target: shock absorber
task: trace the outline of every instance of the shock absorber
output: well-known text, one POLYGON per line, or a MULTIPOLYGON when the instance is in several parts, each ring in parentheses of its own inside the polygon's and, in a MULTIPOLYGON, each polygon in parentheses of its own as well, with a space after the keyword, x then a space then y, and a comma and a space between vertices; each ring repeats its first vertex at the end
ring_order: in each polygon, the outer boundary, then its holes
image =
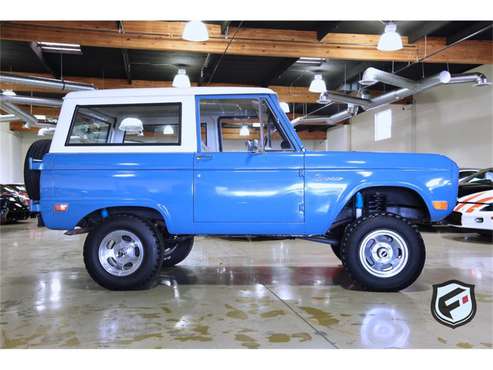
POLYGON ((363 213, 364 201, 363 195, 359 192, 356 195, 355 206, 356 214, 356 218, 360 218, 361 217, 363 213))

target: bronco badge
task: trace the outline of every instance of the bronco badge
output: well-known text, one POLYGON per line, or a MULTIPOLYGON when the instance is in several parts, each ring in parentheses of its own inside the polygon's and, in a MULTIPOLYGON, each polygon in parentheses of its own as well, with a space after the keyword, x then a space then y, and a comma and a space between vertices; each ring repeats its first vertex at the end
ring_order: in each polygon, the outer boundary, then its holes
POLYGON ((433 294, 431 304, 431 311, 434 318, 440 323, 455 329, 460 326, 464 325, 473 319, 476 313, 476 302, 474 292, 474 285, 464 283, 457 280, 452 280, 439 284, 433 285, 433 294))

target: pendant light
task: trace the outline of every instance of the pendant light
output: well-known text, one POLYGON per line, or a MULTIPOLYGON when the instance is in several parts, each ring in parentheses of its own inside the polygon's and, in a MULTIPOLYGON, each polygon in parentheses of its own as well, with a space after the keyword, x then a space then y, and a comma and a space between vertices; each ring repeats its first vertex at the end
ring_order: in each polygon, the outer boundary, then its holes
POLYGON ((309 91, 315 93, 321 93, 327 91, 325 82, 323 79, 321 74, 316 74, 309 87, 309 91))
POLYGON ((250 132, 248 126, 244 125, 242 126, 241 126, 239 134, 241 136, 249 136, 250 134, 250 132))
POLYGON ((185 26, 182 36, 183 39, 189 41, 197 41, 195 42, 203 41, 207 41, 209 38, 208 31, 206 25, 201 21, 189 21, 185 26))
POLYGON ((397 25, 392 22, 388 22, 385 26, 384 33, 380 37, 378 44, 377 49, 381 51, 394 51, 399 50, 403 48, 402 40, 400 35, 397 31, 397 25))
POLYGON ((182 88, 186 88, 191 87, 190 79, 189 78, 187 74, 185 69, 180 68, 174 78, 172 84, 173 87, 182 88))

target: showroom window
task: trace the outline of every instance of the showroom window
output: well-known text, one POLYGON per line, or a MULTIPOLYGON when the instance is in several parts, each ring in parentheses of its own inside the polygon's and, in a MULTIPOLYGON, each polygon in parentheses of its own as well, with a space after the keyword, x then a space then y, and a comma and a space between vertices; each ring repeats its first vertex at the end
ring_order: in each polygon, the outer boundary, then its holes
POLYGON ((94 106, 80 106, 76 109, 67 142, 68 146, 75 145, 180 145, 181 137, 181 103, 164 103, 162 104, 141 104, 94 106))
POLYGON ((211 122, 217 122, 217 128, 219 131, 219 151, 226 152, 246 152, 252 149, 252 144, 259 146, 263 138, 263 146, 265 151, 279 151, 294 150, 277 119, 267 103, 264 99, 207 99, 200 102, 200 109, 201 119, 206 118, 211 122))
POLYGON ((391 108, 386 110, 375 113, 375 128, 374 141, 378 141, 387 139, 391 138, 392 116, 392 112, 391 108))

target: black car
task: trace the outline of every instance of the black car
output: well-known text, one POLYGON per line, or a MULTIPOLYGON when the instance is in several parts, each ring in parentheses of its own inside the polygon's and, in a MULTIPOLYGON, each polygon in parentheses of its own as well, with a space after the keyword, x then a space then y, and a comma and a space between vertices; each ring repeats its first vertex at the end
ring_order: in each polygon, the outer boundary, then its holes
POLYGON ((493 168, 489 168, 483 169, 476 173, 464 179, 459 182, 459 186, 458 197, 460 198, 466 195, 477 193, 482 191, 493 190, 493 168))
POLYGON ((26 200, 16 187, 8 185, 0 185, 0 224, 12 223, 21 220, 27 220, 30 216, 30 211, 28 205, 28 200, 26 200))

